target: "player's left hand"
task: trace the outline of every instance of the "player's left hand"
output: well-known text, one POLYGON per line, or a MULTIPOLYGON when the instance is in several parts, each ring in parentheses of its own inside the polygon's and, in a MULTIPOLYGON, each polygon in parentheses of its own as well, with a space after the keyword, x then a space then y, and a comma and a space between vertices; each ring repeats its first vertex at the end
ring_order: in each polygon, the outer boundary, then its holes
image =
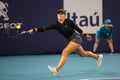
POLYGON ((93 40, 92 39, 92 36, 88 35, 86 35, 86 39, 89 41, 93 40))

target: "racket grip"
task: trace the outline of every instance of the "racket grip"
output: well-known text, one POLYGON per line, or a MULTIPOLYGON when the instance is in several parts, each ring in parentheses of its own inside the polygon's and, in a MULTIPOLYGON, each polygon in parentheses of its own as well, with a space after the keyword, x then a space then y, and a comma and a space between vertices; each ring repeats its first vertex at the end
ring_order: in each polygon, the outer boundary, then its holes
POLYGON ((25 31, 25 33, 31 33, 29 31, 25 31))
POLYGON ((19 34, 24 34, 29 33, 29 31, 23 31, 19 34))

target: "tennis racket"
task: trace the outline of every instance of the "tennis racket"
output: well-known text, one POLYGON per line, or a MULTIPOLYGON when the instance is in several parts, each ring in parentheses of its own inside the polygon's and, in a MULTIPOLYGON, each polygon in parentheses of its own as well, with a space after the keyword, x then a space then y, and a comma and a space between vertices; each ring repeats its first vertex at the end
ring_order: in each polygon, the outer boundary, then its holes
POLYGON ((6 29, 6 34, 8 38, 14 38, 20 35, 22 35, 30 32, 27 31, 23 31, 25 30, 20 31, 22 30, 12 29, 6 29))

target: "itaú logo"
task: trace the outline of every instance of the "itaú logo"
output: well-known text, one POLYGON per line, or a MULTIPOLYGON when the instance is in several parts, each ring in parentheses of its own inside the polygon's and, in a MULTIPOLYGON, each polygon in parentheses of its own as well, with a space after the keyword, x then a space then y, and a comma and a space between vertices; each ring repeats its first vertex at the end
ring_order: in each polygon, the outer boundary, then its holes
POLYGON ((7 16, 8 8, 7 10, 8 6, 8 3, 3 3, 1 0, 0 3, 0 19, 2 16, 4 21, 8 21, 9 19, 8 14, 7 16))
POLYGON ((10 19, 7 14, 8 12, 8 3, 5 2, 5 3, 1 1, 0 2, 0 20, 1 20, 5 21, 5 22, 0 23, 0 29, 4 29, 2 28, 6 29, 8 28, 12 29, 16 29, 14 28, 18 25, 22 26, 24 24, 20 22, 15 23, 17 22, 12 22, 10 23, 6 21, 8 21, 10 21, 10 19))
POLYGON ((67 18, 73 20, 78 26, 79 27, 87 33, 90 34, 95 34, 97 29, 98 29, 101 24, 101 18, 102 18, 99 14, 98 12, 93 12, 93 14, 85 15, 84 14, 82 15, 77 14, 77 12, 72 12, 74 13, 70 12, 72 13, 68 12, 67 14, 67 18))
POLYGON ((94 14, 89 16, 83 15, 80 16, 76 14, 78 13, 74 12, 72 13, 74 14, 70 14, 68 11, 67 16, 67 18, 70 19, 71 18, 76 24, 78 19, 78 25, 81 27, 88 27, 89 26, 93 27, 100 26, 100 16, 96 13, 98 12, 94 12, 94 14))

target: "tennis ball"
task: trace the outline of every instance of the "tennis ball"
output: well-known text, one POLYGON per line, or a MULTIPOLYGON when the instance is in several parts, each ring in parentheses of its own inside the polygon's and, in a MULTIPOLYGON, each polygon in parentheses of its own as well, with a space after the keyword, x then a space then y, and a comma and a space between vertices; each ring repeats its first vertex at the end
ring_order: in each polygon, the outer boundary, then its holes
POLYGON ((18 25, 17 24, 16 29, 21 29, 21 27, 22 26, 18 25))

